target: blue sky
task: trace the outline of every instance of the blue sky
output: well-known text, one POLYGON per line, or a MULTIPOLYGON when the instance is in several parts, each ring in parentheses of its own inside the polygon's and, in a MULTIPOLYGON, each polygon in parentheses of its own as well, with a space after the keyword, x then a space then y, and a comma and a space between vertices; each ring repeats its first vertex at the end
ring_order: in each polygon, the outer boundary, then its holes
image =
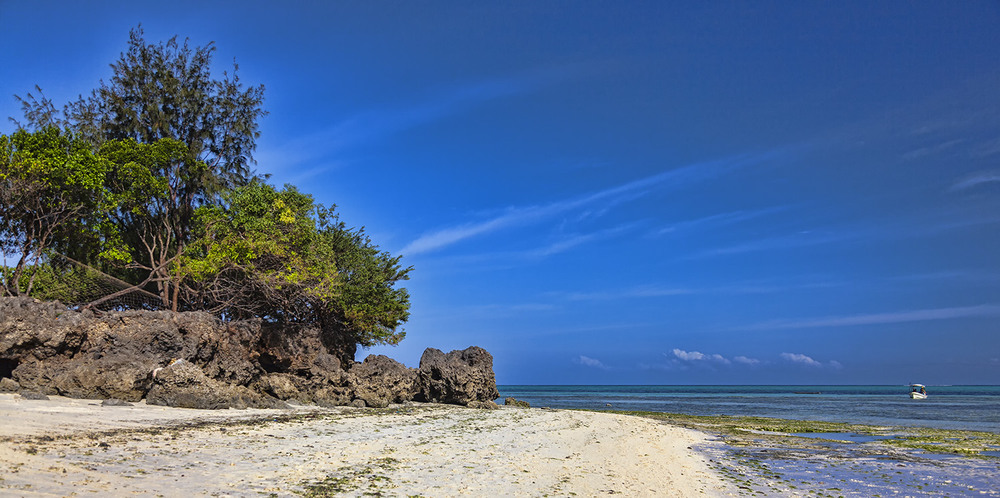
POLYGON ((416 367, 424 347, 452 350, 478 344, 492 352, 499 384, 738 384, 745 383, 1000 384, 1000 39, 998 2, 567 2, 156 2, 0 1, 0 116, 20 116, 13 96, 40 86, 57 103, 93 89, 125 46, 129 29, 142 22, 148 41, 187 36, 195 46, 215 40, 219 72, 238 61, 242 81, 267 86, 257 169, 279 184, 292 182, 324 204, 335 204, 347 223, 365 227, 374 240, 412 266, 412 314, 401 346, 371 349, 416 367))

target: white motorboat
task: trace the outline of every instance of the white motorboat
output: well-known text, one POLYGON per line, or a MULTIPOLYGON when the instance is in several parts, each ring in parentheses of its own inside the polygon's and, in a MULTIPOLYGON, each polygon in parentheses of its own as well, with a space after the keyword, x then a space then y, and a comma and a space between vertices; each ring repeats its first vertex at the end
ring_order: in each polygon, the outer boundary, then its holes
POLYGON ((926 387, 921 384, 910 384, 911 390, 909 394, 911 399, 926 399, 927 397, 926 387))

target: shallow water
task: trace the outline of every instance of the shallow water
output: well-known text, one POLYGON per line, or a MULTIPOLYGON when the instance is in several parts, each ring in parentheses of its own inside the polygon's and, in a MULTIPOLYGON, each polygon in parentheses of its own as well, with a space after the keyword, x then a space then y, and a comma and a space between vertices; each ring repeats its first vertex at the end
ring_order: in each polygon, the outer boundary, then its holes
POLYGON ((814 432, 812 433, 792 433, 793 436, 818 439, 823 439, 837 441, 847 441, 855 443, 872 442, 876 441, 892 439, 894 436, 877 436, 852 433, 814 432))
POLYGON ((502 398, 510 396, 529 402, 533 406, 560 408, 606 409, 674 413, 700 415, 760 416, 800 420, 815 420, 875 425, 904 426, 1000 432, 1000 386, 928 386, 929 398, 922 400, 910 400, 908 386, 593 386, 541 386, 503 385, 498 387, 502 398))
POLYGON ((749 494, 757 493, 785 496, 843 496, 847 497, 900 496, 915 497, 1000 496, 996 483, 1000 477, 1000 459, 984 459, 911 452, 909 457, 900 459, 892 456, 855 452, 850 447, 832 444, 829 451, 784 451, 779 448, 717 448, 706 451, 713 456, 714 467, 749 494))

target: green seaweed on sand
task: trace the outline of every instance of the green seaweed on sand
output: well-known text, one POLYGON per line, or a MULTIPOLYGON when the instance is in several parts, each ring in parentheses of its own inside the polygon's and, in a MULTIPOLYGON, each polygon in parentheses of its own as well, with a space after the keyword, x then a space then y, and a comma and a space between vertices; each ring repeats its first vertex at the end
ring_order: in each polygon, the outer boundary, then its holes
POLYGON ((396 470, 399 460, 389 457, 373 459, 363 465, 352 467, 342 467, 335 473, 318 480, 302 482, 303 489, 295 492, 300 495, 307 498, 316 498, 333 496, 358 491, 365 496, 384 496, 387 489, 394 487, 389 477, 384 474, 396 470))
POLYGON ((983 452, 996 450, 1000 445, 1000 434, 981 431, 879 426, 819 421, 795 420, 761 417, 727 416, 723 415, 707 416, 635 411, 612 411, 614 413, 644 417, 721 436, 730 446, 751 446, 767 441, 791 447, 807 448, 822 444, 822 439, 803 438, 795 434, 834 434, 825 440, 841 441, 837 434, 850 435, 879 436, 881 440, 876 443, 902 449, 917 449, 933 453, 979 456, 983 452))
POLYGON ((922 450, 927 452, 982 457, 983 452, 996 451, 1000 446, 1000 434, 984 432, 935 429, 920 428, 922 429, 909 429, 907 434, 899 435, 885 442, 896 447, 922 450))
POLYGON ((779 433, 789 434, 800 433, 853 433, 871 435, 883 435, 891 428, 865 425, 818 421, 793 420, 763 417, 735 416, 720 415, 704 416, 654 412, 632 411, 612 411, 615 413, 645 417, 667 422, 674 425, 725 435, 752 432, 779 433))

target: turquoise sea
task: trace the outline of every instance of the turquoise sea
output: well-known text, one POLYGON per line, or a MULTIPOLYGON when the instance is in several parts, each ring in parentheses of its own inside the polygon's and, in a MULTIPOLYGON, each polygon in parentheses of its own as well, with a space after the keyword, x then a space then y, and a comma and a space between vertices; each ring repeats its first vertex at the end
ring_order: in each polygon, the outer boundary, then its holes
POLYGON ((789 419, 986 431, 1000 433, 1000 386, 927 386, 929 397, 924 400, 912 400, 908 397, 909 387, 905 385, 887 386, 807 385, 707 386, 530 385, 499 385, 501 399, 508 396, 527 401, 534 407, 651 411, 697 415, 761 416, 789 419))

